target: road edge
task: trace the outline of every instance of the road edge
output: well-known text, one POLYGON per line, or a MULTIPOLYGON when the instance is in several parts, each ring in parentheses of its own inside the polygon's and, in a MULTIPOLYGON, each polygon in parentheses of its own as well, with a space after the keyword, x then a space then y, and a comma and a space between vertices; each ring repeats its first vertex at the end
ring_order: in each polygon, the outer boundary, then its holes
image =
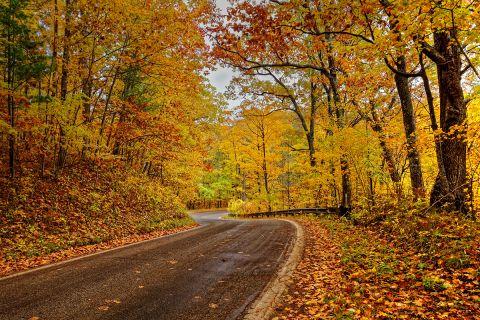
POLYGON ((265 320, 270 319, 275 310, 275 306, 280 304, 283 294, 291 283, 293 274, 295 270, 302 258, 305 245, 305 240, 304 231, 301 225, 294 221, 285 219, 278 219, 291 223, 296 229, 294 240, 289 251, 289 256, 276 275, 273 279, 271 279, 258 298, 253 303, 244 317, 244 320, 265 320))
POLYGON ((168 238, 184 233, 200 229, 207 226, 207 224, 202 225, 198 225, 188 229, 172 233, 159 236, 152 238, 130 243, 107 249, 101 250, 94 252, 69 258, 55 262, 35 267, 30 268, 22 271, 12 273, 4 276, 0 276, 0 283, 4 280, 13 278, 37 271, 54 267, 75 261, 103 254, 109 252, 118 250, 154 241, 164 238, 168 238))

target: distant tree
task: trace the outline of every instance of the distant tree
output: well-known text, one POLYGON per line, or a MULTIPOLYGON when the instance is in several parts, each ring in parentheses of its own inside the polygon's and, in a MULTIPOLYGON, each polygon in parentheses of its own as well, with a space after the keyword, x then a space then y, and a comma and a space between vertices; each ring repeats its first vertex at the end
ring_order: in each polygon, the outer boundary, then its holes
POLYGON ((34 31, 31 27, 28 11, 29 0, 9 0, 0 2, 0 48, 3 57, 0 61, 3 74, 3 81, 0 93, 1 98, 6 97, 6 101, 8 118, 8 127, 9 173, 12 180, 15 176, 16 158, 15 146, 16 134, 15 128, 16 126, 16 109, 28 103, 20 91, 29 79, 38 78, 45 69, 45 61, 44 57, 39 50, 39 42, 35 40, 34 31))

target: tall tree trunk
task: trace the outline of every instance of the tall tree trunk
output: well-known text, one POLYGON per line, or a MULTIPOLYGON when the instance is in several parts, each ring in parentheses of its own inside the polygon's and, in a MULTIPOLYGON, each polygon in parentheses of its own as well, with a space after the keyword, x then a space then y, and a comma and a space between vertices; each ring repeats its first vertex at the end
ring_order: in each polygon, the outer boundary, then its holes
MULTIPOLYGON (((7 106, 9 117, 9 123, 12 131, 15 127, 15 108, 13 95, 14 85, 14 76, 15 58, 14 51, 12 47, 13 37, 11 28, 7 28, 7 40, 8 42, 6 48, 7 61, 6 72, 6 80, 8 89, 7 100, 7 106)), ((8 134, 9 148, 9 175, 12 180, 15 176, 15 134, 11 132, 8 134)))
MULTIPOLYGON (((347 214, 351 207, 352 203, 352 189, 351 184, 350 171, 347 154, 343 151, 341 152, 340 159, 341 178, 342 192, 340 210, 342 215, 347 214)), ((329 79, 330 87, 332 91, 333 100, 335 108, 335 112, 337 120, 337 125, 339 129, 345 128, 346 124, 345 125, 346 120, 345 109, 342 105, 340 97, 338 90, 338 82, 336 68, 334 59, 331 54, 328 59, 329 69, 329 79)))
POLYGON ((317 86, 310 80, 310 110, 309 129, 307 135, 309 154, 310 164, 312 168, 316 166, 315 133, 315 122, 317 107, 317 101, 316 90, 317 86))
MULTIPOLYGON (((82 59, 82 63, 84 68, 88 69, 86 77, 82 81, 83 106, 82 110, 83 120, 84 123, 90 123, 92 118, 91 114, 92 112, 92 99, 93 81, 92 76, 93 66, 95 58, 96 38, 94 38, 91 51, 89 61, 85 58, 82 59)), ((82 148, 81 155, 82 159, 85 157, 88 146, 90 143, 90 138, 85 136, 82 148)))
POLYGON ((446 175, 442 147, 442 134, 437 132, 439 128, 437 121, 435 111, 434 100, 432 92, 431 93, 430 83, 425 67, 423 59, 423 52, 420 56, 421 72, 421 76, 423 83, 427 101, 432 132, 433 132, 434 136, 435 148, 437 163, 438 172, 435 183, 437 185, 436 188, 440 190, 449 190, 449 183, 446 175))
MULTIPOLYGON (((60 87, 60 98, 63 104, 65 103, 67 95, 68 89, 69 65, 70 63, 70 49, 71 25, 72 7, 71 0, 66 0, 65 3, 66 9, 65 22, 64 39, 63 48, 62 67, 60 87)), ((59 148, 57 158, 56 168, 55 173, 57 174, 64 167, 67 155, 66 143, 65 130, 60 123, 59 138, 59 148)))
MULTIPOLYGON (((346 118, 345 109, 340 98, 338 80, 337 72, 338 68, 336 65, 333 53, 334 50, 331 35, 327 35, 326 38, 328 44, 327 49, 328 55, 327 59, 328 65, 328 79, 334 104, 337 126, 340 130, 346 127, 346 118)), ((349 164, 347 154, 343 149, 340 156, 340 161, 342 192, 340 210, 340 214, 345 215, 349 213, 352 203, 352 190, 349 164)), ((325 29, 329 32, 329 26, 325 29)))
MULTIPOLYGON (((421 198, 425 196, 425 189, 419 153, 416 144, 417 139, 416 134, 416 124, 411 94, 407 77, 399 73, 395 73, 394 79, 396 84, 397 92, 400 100, 402 111, 405 135, 406 135, 407 147, 407 156, 409 164, 410 176, 412 191, 415 199, 421 198)), ((399 22, 398 17, 390 9, 392 5, 389 0, 380 0, 380 2, 386 11, 390 24, 390 29, 400 42, 402 39, 402 35, 397 27, 399 22)), ((399 55, 396 60, 396 68, 402 73, 407 73, 406 60, 405 56, 399 55)))
POLYGON ((64 37, 63 46, 62 69, 61 75, 60 92, 60 97, 62 101, 65 101, 66 99, 68 87, 69 65, 70 61, 70 46, 71 28, 70 24, 71 24, 72 9, 71 0, 66 0, 65 3, 66 8, 65 23, 64 37))
POLYGON ((58 90, 57 71, 57 67, 58 45, 58 15, 59 17, 58 8, 58 0, 54 0, 54 11, 53 34, 52 55, 51 66, 53 71, 51 74, 51 80, 53 83, 53 93, 56 97, 58 94, 58 90))
MULTIPOLYGON (((425 196, 425 190, 419 153, 417 147, 416 124, 408 78, 397 73, 394 75, 398 95, 399 95, 407 144, 407 156, 409 164, 410 176, 412 191, 415 199, 421 198, 425 196)), ((397 60, 396 63, 398 70, 406 73, 406 60, 404 56, 400 56, 397 60)))
MULTIPOLYGON (((335 124, 335 115, 333 103, 332 92, 331 88, 327 84, 323 84, 324 89, 327 97, 327 112, 330 119, 330 126, 326 129, 326 133, 327 137, 333 137, 333 127, 335 124)), ((331 196, 333 201, 332 206, 339 206, 338 200, 338 196, 335 173, 335 166, 334 162, 331 158, 329 161, 329 170, 331 178, 331 196)))
MULTIPOLYGON (((9 133, 8 137, 9 145, 9 174, 12 179, 15 177, 15 134, 13 133, 9 133)), ((13 95, 9 92, 7 99, 10 126, 12 130, 15 128, 15 107, 13 97, 13 95)))
POLYGON ((435 184, 431 191, 430 198, 431 205, 444 208, 451 211, 456 210, 464 213, 468 212, 468 207, 466 203, 466 194, 465 189, 468 188, 466 164, 467 145, 465 140, 466 130, 465 124, 466 118, 466 105, 461 84, 461 50, 458 44, 455 40, 456 35, 454 30, 442 31, 434 33, 434 48, 439 55, 443 58, 442 61, 435 61, 437 66, 438 83, 440 100, 440 126, 442 131, 441 148, 445 173, 448 184, 447 186, 441 183, 441 179, 437 176, 435 184))
POLYGON ((246 194, 246 181, 245 174, 242 172, 240 164, 238 160, 237 150, 235 140, 233 138, 232 143, 233 148, 235 161, 236 173, 239 180, 241 176, 241 182, 242 188, 239 192, 240 200, 245 201, 247 197, 246 194))
POLYGON ((91 116, 90 117, 91 111, 91 101, 93 86, 93 78, 92 80, 93 66, 95 61, 96 37, 93 40, 92 46, 88 60, 88 62, 86 58, 82 59, 83 65, 87 70, 87 76, 82 80, 83 105, 83 120, 86 122, 90 122, 91 116))
POLYGON ((266 159, 266 149, 265 132, 263 124, 263 119, 262 122, 261 126, 262 150, 262 167, 264 184, 268 205, 268 211, 271 211, 270 196, 270 192, 268 180, 267 160, 266 159))
POLYGON ((102 141, 105 128, 106 124, 106 120, 109 106, 114 87, 116 82, 119 70, 119 67, 117 66, 110 86, 109 91, 107 95, 103 112, 99 131, 99 136, 97 140, 97 144, 95 153, 98 153, 101 141, 102 141))

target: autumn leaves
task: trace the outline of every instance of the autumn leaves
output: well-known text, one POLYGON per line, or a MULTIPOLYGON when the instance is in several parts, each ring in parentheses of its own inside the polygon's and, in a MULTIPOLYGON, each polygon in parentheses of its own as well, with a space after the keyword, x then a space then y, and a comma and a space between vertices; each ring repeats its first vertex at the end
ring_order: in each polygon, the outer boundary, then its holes
POLYGON ((306 164, 297 153, 302 152, 311 165, 294 172, 298 186, 306 180, 316 179, 316 186, 306 198, 298 193, 299 203, 327 203, 349 208, 352 204, 367 201, 374 204, 375 194, 388 194, 392 189, 400 200, 407 194, 417 200, 425 199, 430 192, 430 206, 452 211, 470 212, 472 182, 467 181, 466 118, 466 96, 473 92, 476 54, 471 50, 476 46, 471 34, 480 10, 472 3, 393 2, 368 0, 356 3, 348 1, 269 1, 254 3, 247 1, 234 1, 227 16, 219 17, 210 29, 215 43, 214 54, 221 62, 238 70, 241 74, 234 82, 237 95, 245 99, 240 112, 244 114, 238 125, 245 121, 254 124, 261 115, 266 123, 275 117, 282 117, 284 125, 291 128, 289 137, 282 136, 283 141, 271 141, 270 152, 263 153, 261 134, 256 133, 259 147, 256 174, 265 176, 263 160, 274 153, 283 160, 270 165, 269 179, 245 178, 253 197, 270 199, 267 206, 289 206, 284 196, 291 191, 292 182, 279 181, 278 169, 288 176, 293 176, 284 166, 288 153, 298 167, 306 164), (369 140, 369 146, 361 151, 355 146, 355 141, 369 140), (278 182, 275 193, 266 185, 278 182), (255 183, 263 186, 255 192, 255 183), (432 177, 432 170, 437 170, 436 177, 432 177), (371 128, 364 131, 362 124, 371 128))
POLYGON ((204 70, 209 64, 202 26, 210 18, 211 6, 207 1, 195 1, 187 5, 182 1, 96 1, 48 1, 23 0, 2 2, 0 6, 0 51, 5 58, 0 60, 2 80, 0 84, 0 204, 2 231, 2 252, 6 261, 46 255, 59 250, 175 226, 166 224, 181 221, 185 218, 181 203, 191 199, 197 188, 197 181, 202 173, 205 147, 211 139, 209 132, 220 106, 203 77, 204 70))

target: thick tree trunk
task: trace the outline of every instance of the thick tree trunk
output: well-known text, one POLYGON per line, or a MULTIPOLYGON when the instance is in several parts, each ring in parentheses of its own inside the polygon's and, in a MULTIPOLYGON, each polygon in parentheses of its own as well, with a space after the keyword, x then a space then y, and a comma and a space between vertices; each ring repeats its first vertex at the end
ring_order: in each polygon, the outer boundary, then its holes
MULTIPOLYGON (((425 190, 419 153, 416 144, 417 140, 416 131, 416 123, 408 80, 408 78, 399 74, 395 74, 395 81, 401 105, 403 118, 404 127, 407 143, 407 154, 409 165, 411 185, 413 194, 415 199, 421 198, 425 196, 425 190)), ((397 59, 397 67, 399 71, 406 72, 406 64, 405 57, 401 56, 397 59)))
POLYGON ((446 186, 439 175, 431 192, 430 199, 431 205, 437 207, 442 207, 447 210, 454 211, 467 212, 466 195, 465 189, 468 189, 467 179, 466 160, 467 146, 465 138, 466 105, 464 99, 463 90, 461 86, 461 51, 454 39, 455 35, 454 30, 437 32, 434 35, 434 42, 437 53, 443 57, 443 61, 436 61, 438 78, 438 82, 440 101, 440 126, 442 131, 441 142, 441 150, 446 179, 448 183, 446 186))
MULTIPOLYGON (((409 164, 410 175, 412 191, 415 199, 422 198, 425 196, 425 190, 419 153, 416 144, 416 126, 412 100, 411 97, 411 92, 409 87, 408 78, 396 72, 394 78, 396 85, 397 91, 400 99, 402 111, 404 127, 407 143, 407 156, 409 164)), ((390 8, 392 5, 389 0, 380 0, 381 5, 384 7, 389 18, 390 26, 390 30, 396 35, 398 40, 402 41, 402 35, 397 27, 399 22, 397 16, 391 12, 390 8)), ((405 56, 399 55, 396 61, 396 68, 402 73, 407 73, 406 62, 405 56)))

